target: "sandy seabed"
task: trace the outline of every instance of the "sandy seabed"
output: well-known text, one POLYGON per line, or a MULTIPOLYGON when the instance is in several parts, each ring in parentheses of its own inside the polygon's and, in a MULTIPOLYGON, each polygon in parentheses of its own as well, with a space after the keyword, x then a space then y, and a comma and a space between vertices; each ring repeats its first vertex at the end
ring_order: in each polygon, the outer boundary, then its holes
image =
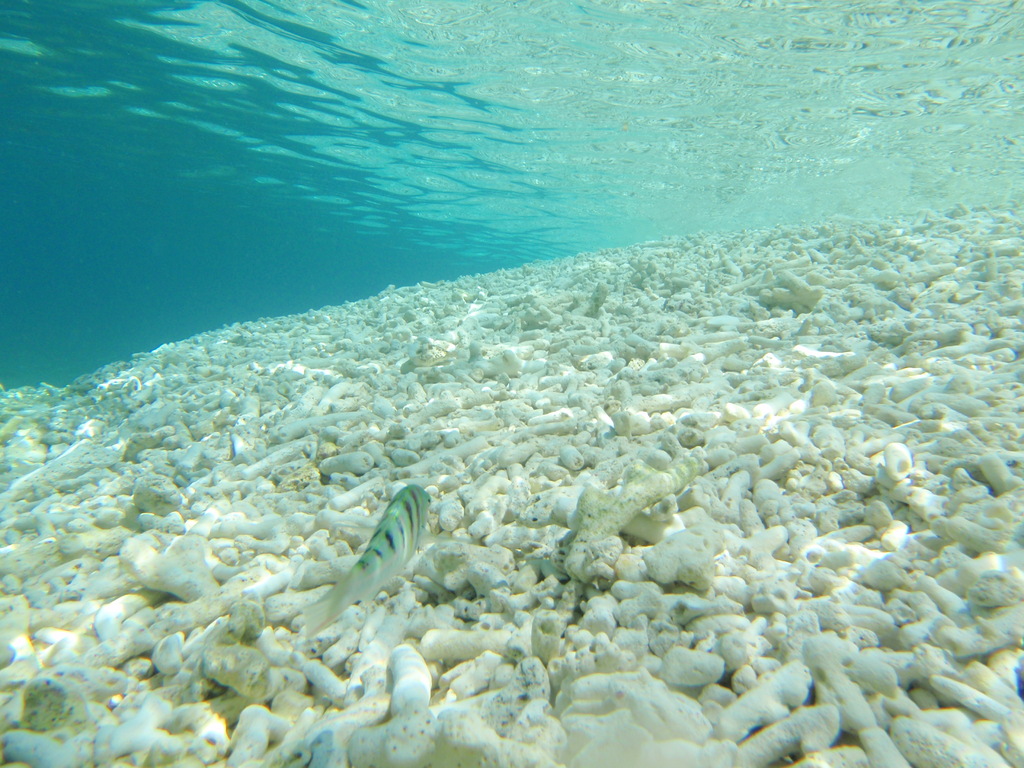
POLYGON ((1019 693, 1024 629, 1022 430, 1024 426, 1024 229, 1016 212, 961 209, 899 221, 851 222, 675 239, 394 291, 344 306, 230 326, 109 366, 66 387, 0 393, 0 725, 4 762, 51 768, 97 765, 433 767, 453 766, 735 766, 1024 767, 1024 704, 1019 693), (411 482, 429 492, 431 539, 400 575, 312 638, 303 633, 301 611, 346 573, 392 495, 411 482))

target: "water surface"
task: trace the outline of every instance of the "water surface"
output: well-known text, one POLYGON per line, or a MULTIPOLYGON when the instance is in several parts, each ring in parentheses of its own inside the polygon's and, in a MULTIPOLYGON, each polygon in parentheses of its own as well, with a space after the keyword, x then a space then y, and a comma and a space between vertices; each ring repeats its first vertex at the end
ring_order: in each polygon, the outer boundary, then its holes
POLYGON ((7 117, 0 126, 0 166, 5 180, 0 201, 0 381, 9 387, 45 379, 58 384, 113 359, 225 323, 362 298, 389 285, 440 279, 697 230, 739 229, 840 216, 865 218, 965 203, 1005 205, 1020 196, 1024 15, 1014 2, 461 2, 438 0, 355 2, 20 2, 0 12, 0 81, 7 117))

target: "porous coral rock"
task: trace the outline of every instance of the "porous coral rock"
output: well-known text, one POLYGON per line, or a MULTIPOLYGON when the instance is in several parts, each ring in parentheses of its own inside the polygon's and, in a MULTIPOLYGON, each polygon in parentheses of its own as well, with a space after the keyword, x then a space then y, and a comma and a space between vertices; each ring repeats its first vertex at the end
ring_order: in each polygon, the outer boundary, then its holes
POLYGON ((967 597, 972 605, 982 608, 995 608, 1009 606, 1024 600, 1024 581, 1018 569, 1014 569, 1014 573, 1001 570, 989 570, 980 574, 977 579, 967 592, 967 597))
POLYGON ((391 695, 390 711, 394 717, 413 711, 426 709, 429 703, 432 684, 431 676, 423 658, 415 648, 407 644, 401 644, 392 650, 388 663, 388 685, 391 695))
POLYGON ((93 720, 84 697, 78 687, 73 681, 44 675, 31 679, 21 691, 21 713, 18 723, 19 727, 32 731, 43 731, 78 730, 90 724, 93 720))
POLYGON ((243 599, 232 606, 226 623, 224 633, 227 640, 243 644, 253 644, 266 627, 266 619, 262 604, 251 599, 243 599))
POLYGON ((644 669, 631 672, 601 673, 581 677, 562 687, 556 699, 555 708, 572 741, 573 734, 585 735, 592 733, 587 718, 599 719, 604 716, 624 709, 634 724, 641 726, 656 739, 682 738, 700 745, 710 737, 712 728, 697 702, 685 695, 674 692, 644 669))
POLYGON ((720 655, 675 645, 665 656, 660 675, 665 682, 683 687, 700 686, 719 681, 725 670, 725 662, 720 655))
POLYGON ((420 641, 420 650, 424 658, 429 661, 443 661, 447 663, 464 661, 475 658, 485 651, 504 652, 506 644, 512 636, 510 631, 505 629, 497 630, 474 629, 468 630, 429 629, 420 641))
POLYGON ((0 575, 12 575, 21 579, 29 577, 33 574, 43 573, 65 561, 65 557, 56 538, 49 536, 41 538, 31 538, 24 536, 17 542, 17 546, 8 546, 3 548, 3 555, 0 559, 0 575))
POLYGON ((493 731, 484 719, 472 711, 465 712, 443 711, 438 717, 440 727, 437 737, 437 745, 433 755, 432 768, 462 768, 466 766, 485 766, 489 768, 555 768, 559 765, 549 752, 537 745, 503 738, 493 731))
POLYGON ((26 765, 35 768, 76 768, 92 760, 94 751, 91 734, 85 734, 77 738, 62 742, 50 736, 25 730, 10 730, 0 735, 0 756, 6 765, 26 765))
POLYGON ((502 737, 512 737, 518 729, 520 715, 532 700, 541 703, 545 710, 552 691, 547 671, 544 665, 536 656, 526 656, 517 664, 509 682, 501 688, 480 697, 476 708, 484 719, 502 737))
POLYGON ((458 593, 470 586, 470 571, 472 566, 480 564, 489 565, 501 574, 510 574, 514 569, 514 557, 509 550, 501 546, 484 547, 466 542, 458 541, 442 541, 428 549, 417 563, 415 573, 424 575, 453 593, 458 593))
POLYGON ((108 765, 118 758, 134 753, 148 754, 155 749, 159 752, 182 752, 174 748, 174 740, 163 727, 170 718, 174 708, 160 696, 150 692, 145 692, 123 702, 116 711, 120 721, 115 725, 109 724, 101 726, 96 733, 94 759, 98 765, 108 765))
POLYGON ((798 708, 787 717, 761 730, 741 743, 737 755, 736 768, 764 768, 787 756, 824 750, 833 744, 840 732, 839 709, 830 703, 798 708))
POLYGON ((170 478, 163 475, 152 474, 141 477, 136 481, 132 495, 132 500, 139 512, 155 514, 161 516, 180 507, 183 501, 180 490, 170 478))
POLYGON ((756 687, 749 690, 723 710, 714 730, 716 738, 740 742, 753 728, 775 722, 789 715, 791 709, 797 707, 807 699, 812 683, 811 670, 802 661, 794 661, 765 676, 756 687))
POLYGON ((341 453, 323 459, 319 465, 320 472, 325 475, 338 474, 348 474, 359 476, 366 474, 374 465, 374 458, 367 451, 354 451, 346 453, 341 453))
POLYGON ((979 745, 967 744, 939 728, 920 719, 903 716, 894 719, 890 730, 892 739, 900 752, 914 768, 947 768, 954 765, 975 768, 1009 768, 1009 764, 993 750, 979 745))
POLYGON ((558 656, 562 643, 562 639, 567 623, 566 617, 554 610, 548 609, 542 609, 534 612, 531 619, 531 652, 545 664, 549 663, 552 659, 558 656))
POLYGON ((565 567, 570 576, 584 582, 614 578, 614 562, 622 552, 621 545, 611 541, 641 512, 668 496, 681 493, 698 474, 700 463, 697 458, 690 456, 675 464, 669 471, 659 472, 642 463, 633 464, 623 477, 621 490, 616 496, 587 485, 581 492, 574 515, 570 521, 572 533, 566 550, 565 567))
POLYGON ((642 463, 633 464, 622 477, 622 487, 616 496, 589 486, 580 494, 575 515, 571 523, 577 541, 585 541, 617 534, 638 514, 667 496, 681 493, 698 474, 700 463, 697 458, 691 456, 678 462, 667 472, 659 472, 642 463))
POLYGON ((400 371, 406 373, 423 368, 428 368, 444 364, 454 359, 457 348, 456 344, 448 341, 430 338, 421 338, 409 347, 409 357, 402 365, 400 371))
POLYGON ((681 583, 700 592, 706 591, 711 585, 715 570, 714 562, 723 545, 722 537, 714 524, 708 523, 673 534, 643 552, 643 558, 648 573, 652 580, 664 586, 681 583))
POLYGON ((278 683, 269 661, 263 653, 252 647, 230 643, 226 644, 214 643, 206 648, 202 661, 202 671, 204 675, 217 682, 234 690, 244 698, 257 702, 264 701, 275 693, 278 683))
POLYGON ((159 542, 138 536, 127 540, 122 547, 119 556, 123 567, 143 585, 155 590, 169 593, 187 602, 196 601, 217 591, 219 586, 207 561, 210 554, 210 546, 207 540, 198 536, 185 535, 174 539, 164 552, 159 552, 159 542))
POLYGON ((259 760, 264 757, 271 740, 280 741, 292 725, 288 720, 272 713, 263 705, 250 705, 243 710, 239 716, 237 725, 231 739, 230 754, 227 763, 229 768, 246 765, 247 762, 259 760))
POLYGON ((770 308, 775 307, 792 310, 800 314, 812 311, 824 294, 824 289, 819 286, 812 287, 800 276, 789 270, 780 270, 776 276, 767 275, 767 287, 760 289, 758 297, 763 305, 770 308))
POLYGON ((414 710, 383 724, 360 728, 352 734, 347 747, 348 759, 352 768, 424 768, 435 763, 433 759, 436 748, 438 726, 435 716, 427 710, 414 710))
POLYGON ((607 582, 615 579, 615 563, 624 550, 624 544, 618 536, 606 536, 598 539, 575 540, 571 543, 565 556, 564 565, 566 572, 576 580, 589 583, 601 580, 607 582))

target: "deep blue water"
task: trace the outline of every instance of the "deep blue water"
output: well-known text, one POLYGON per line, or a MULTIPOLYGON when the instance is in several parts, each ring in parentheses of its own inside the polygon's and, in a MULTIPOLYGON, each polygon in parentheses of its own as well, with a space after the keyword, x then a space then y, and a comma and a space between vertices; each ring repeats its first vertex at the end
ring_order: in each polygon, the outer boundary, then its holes
MULTIPOLYGON (((190 54, 187 47, 126 26, 122 22, 171 5, 139 3, 9 3, 0 14, 3 38, 31 41, 44 55, 0 51, 0 85, 6 117, 0 123, 0 239, 0 382, 8 388, 44 381, 58 385, 114 360, 229 322, 291 313, 365 297, 390 285, 440 279, 567 253, 536 232, 495 232, 475 222, 421 220, 407 210, 408 198, 384 195, 368 178, 373 170, 321 165, 304 158, 263 151, 176 117, 168 103, 187 104, 186 117, 231 125, 231 132, 252 132, 280 150, 301 149, 288 138, 305 120, 275 112, 273 89, 249 82, 241 93, 224 95, 176 82, 175 77, 202 69, 160 61, 190 54), (347 198, 343 204, 315 199, 318 193, 347 198)), ((399 124, 360 131, 367 142, 390 143, 405 131, 415 141, 416 126, 399 124)), ((259 62, 261 54, 250 50, 246 57, 259 62)), ((295 32, 316 39, 311 28, 295 32)))
POLYGON ((700 229, 743 228, 833 216, 874 216, 962 202, 1004 204, 1019 194, 1024 171, 1021 43, 1024 20, 1013 2, 903 3, 619 2, 448 2, 444 0, 141 2, 5 0, 0 8, 0 383, 9 388, 44 381, 59 385, 109 362, 230 322, 297 312, 368 296, 389 285, 441 279, 700 229))

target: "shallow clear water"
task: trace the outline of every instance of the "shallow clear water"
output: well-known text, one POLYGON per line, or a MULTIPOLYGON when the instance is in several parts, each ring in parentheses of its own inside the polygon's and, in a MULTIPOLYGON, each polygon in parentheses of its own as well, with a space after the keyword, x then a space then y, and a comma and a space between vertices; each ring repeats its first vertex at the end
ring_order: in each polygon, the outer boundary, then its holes
POLYGON ((1019 197, 1022 177, 1024 16, 1013 2, 440 2, 245 2, 97 3, 71 0, 56 7, 22 4, 0 14, 0 78, 12 115, 0 130, 0 159, 10 181, 2 220, 13 274, 0 296, 15 311, 5 321, 0 381, 16 383, 80 373, 114 357, 229 321, 304 309, 367 295, 389 284, 445 277, 697 230, 745 228, 835 216, 869 217, 957 203, 1004 205, 1019 197), (56 374, 52 362, 84 350, 96 352, 56 374))

